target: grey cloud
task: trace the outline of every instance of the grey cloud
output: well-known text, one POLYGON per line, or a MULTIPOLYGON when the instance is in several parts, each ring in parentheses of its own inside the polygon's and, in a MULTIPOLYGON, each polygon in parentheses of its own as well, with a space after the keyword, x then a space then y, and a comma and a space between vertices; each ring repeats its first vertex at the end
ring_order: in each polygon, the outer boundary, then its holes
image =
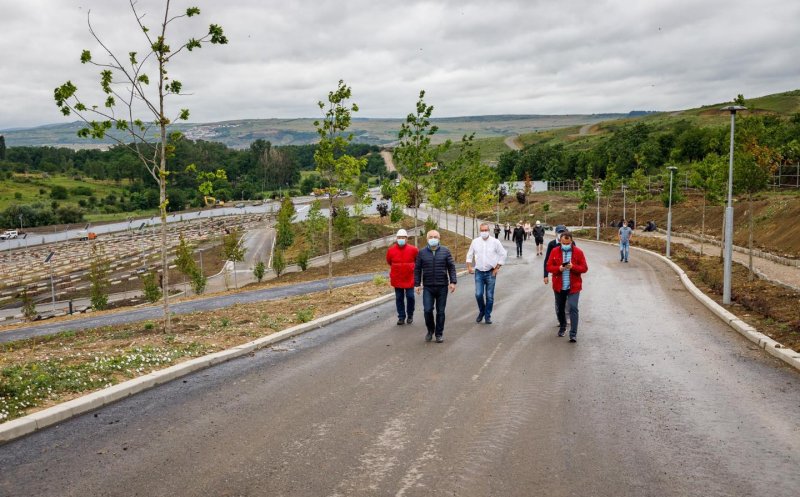
MULTIPOLYGON (((342 79, 352 86, 363 117, 401 117, 412 110, 419 90, 424 88, 438 116, 514 113, 559 113, 622 112, 633 109, 678 109, 726 100, 739 92, 752 96, 797 88, 800 53, 800 3, 790 0, 706 0, 654 0, 642 2, 620 0, 522 1, 428 1, 378 2, 365 0, 288 2, 245 0, 192 2, 204 11, 199 18, 176 23, 174 44, 205 31, 211 21, 223 26, 231 41, 227 47, 207 47, 175 60, 171 75, 183 81, 189 96, 173 99, 171 105, 190 107, 193 121, 267 117, 316 117, 316 103, 342 79)), ((52 102, 52 88, 70 78, 89 99, 97 99, 97 69, 78 64, 81 48, 91 48, 97 57, 101 54, 86 29, 86 14, 91 8, 93 24, 110 47, 126 55, 132 46, 145 50, 126 3, 99 0, 31 1, 4 4, 4 56, 0 62, 1 73, 15 75, 0 82, 4 103, 0 108, 0 128, 64 121, 52 102)), ((138 0, 146 22, 155 26, 159 0, 138 0)))

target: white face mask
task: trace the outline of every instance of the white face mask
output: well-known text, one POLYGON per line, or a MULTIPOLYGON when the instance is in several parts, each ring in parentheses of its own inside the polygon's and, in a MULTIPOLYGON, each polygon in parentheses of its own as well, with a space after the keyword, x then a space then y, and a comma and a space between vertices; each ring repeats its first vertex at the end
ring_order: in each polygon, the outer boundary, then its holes
POLYGON ((481 231, 480 234, 481 238, 486 239, 489 237, 489 232, 487 231, 481 231))

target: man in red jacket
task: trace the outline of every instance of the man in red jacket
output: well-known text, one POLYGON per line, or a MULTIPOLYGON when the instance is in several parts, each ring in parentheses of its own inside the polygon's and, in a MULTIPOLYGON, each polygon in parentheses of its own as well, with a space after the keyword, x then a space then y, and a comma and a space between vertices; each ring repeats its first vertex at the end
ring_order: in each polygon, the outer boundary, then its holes
POLYGON ((583 251, 576 246, 572 244, 572 234, 568 231, 563 231, 560 236, 560 242, 551 252, 547 262, 547 271, 552 274, 552 282, 556 300, 557 316, 559 323, 558 336, 564 337, 566 328, 565 306, 568 304, 570 308, 570 342, 575 343, 577 339, 578 320, 579 316, 578 305, 580 293, 582 289, 582 274, 588 272, 588 266, 583 251))
POLYGON ((415 263, 418 252, 417 246, 407 244, 408 235, 405 229, 399 229, 396 236, 396 243, 389 247, 385 258, 390 267, 390 284, 395 288, 396 304, 398 316, 397 325, 412 324, 415 306, 414 283, 414 275, 415 263))

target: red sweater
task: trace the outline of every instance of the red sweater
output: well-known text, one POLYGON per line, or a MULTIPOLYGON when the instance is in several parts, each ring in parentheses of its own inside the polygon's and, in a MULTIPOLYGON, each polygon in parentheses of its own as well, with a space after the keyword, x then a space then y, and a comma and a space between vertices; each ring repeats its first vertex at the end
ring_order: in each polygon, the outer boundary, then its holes
MULTIPOLYGON (((572 257, 570 261, 572 265, 570 272, 570 286, 569 293, 573 294, 581 291, 582 287, 582 274, 588 272, 588 266, 583 251, 573 244, 572 249, 572 257)), ((562 282, 563 276, 560 268, 563 261, 563 254, 559 243, 551 252, 547 262, 547 271, 552 274, 552 283, 554 291, 560 292, 562 287, 562 282)))
POLYGON ((390 267, 390 282, 392 287, 403 289, 414 288, 414 274, 415 262, 418 252, 418 248, 412 244, 407 244, 401 247, 395 243, 389 247, 386 256, 386 260, 390 267))

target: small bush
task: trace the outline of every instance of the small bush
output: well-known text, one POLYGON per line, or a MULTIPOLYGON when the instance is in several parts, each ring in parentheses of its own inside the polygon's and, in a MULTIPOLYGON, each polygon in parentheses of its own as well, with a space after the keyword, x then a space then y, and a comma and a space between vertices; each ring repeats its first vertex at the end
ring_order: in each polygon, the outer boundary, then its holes
POLYGON ((36 307, 34 302, 32 298, 28 293, 27 289, 24 289, 21 296, 22 304, 22 312, 24 316, 27 320, 32 321, 37 317, 36 307))
POLYGON ((190 283, 193 290, 195 294, 199 295, 204 293, 207 283, 207 277, 198 269, 196 269, 190 273, 190 283))
POLYGON ((428 216, 424 223, 424 228, 426 233, 429 231, 438 229, 438 226, 435 220, 434 220, 429 216, 428 216))
POLYGON ((385 276, 381 275, 375 275, 373 279, 373 283, 377 286, 384 286, 388 284, 388 280, 385 276))
POLYGON ((299 253, 297 260, 297 263, 301 270, 305 272, 308 267, 309 260, 310 256, 308 250, 304 250, 299 253))
POLYGON ((253 270, 254 277, 256 278, 259 283, 261 282, 264 277, 266 269, 266 267, 263 261, 259 261, 255 266, 253 270))
POLYGON ((162 291, 159 285, 158 276, 157 272, 154 270, 151 271, 142 275, 141 279, 143 286, 143 290, 145 298, 148 302, 154 303, 161 299, 162 295, 162 291))
POLYGON ((310 308, 300 309, 300 310, 296 311, 296 317, 299 322, 304 323, 308 322, 314 319, 314 310, 310 308))
POLYGON ((144 328, 146 331, 150 331, 154 329, 155 328, 155 324, 152 322, 149 321, 144 324, 144 328))

